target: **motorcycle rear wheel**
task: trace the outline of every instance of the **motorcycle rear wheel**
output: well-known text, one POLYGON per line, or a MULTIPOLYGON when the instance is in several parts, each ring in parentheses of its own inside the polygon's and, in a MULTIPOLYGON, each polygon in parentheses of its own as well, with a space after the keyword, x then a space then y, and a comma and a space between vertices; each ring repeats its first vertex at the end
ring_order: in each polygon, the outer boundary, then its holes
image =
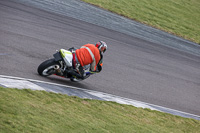
POLYGON ((44 76, 49 76, 53 74, 55 74, 55 66, 58 65, 60 66, 60 64, 53 59, 50 59, 45 61, 39 65, 37 70, 39 74, 39 75, 44 76))

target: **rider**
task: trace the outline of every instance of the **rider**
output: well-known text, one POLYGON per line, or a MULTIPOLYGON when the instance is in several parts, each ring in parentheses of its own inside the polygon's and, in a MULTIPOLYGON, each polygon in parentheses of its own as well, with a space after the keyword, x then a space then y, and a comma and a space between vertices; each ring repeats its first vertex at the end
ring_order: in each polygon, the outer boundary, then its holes
POLYGON ((103 63, 102 62, 103 56, 102 54, 106 51, 107 47, 107 44, 105 42, 101 41, 100 41, 95 44, 97 45, 91 44, 87 44, 83 45, 80 49, 77 49, 73 55, 73 59, 74 69, 76 69, 78 71, 79 75, 75 75, 79 77, 79 78, 83 78, 84 74, 84 66, 91 64, 90 65, 90 71, 93 73, 97 73, 101 71, 103 63))

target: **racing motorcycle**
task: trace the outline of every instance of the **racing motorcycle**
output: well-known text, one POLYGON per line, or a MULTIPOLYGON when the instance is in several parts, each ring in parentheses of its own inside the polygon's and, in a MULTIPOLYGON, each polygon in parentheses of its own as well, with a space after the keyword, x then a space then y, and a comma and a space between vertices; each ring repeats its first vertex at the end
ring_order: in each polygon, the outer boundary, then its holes
POLYGON ((79 74, 78 70, 74 69, 73 66, 72 59, 73 61, 73 52, 75 52, 76 48, 72 47, 73 48, 67 49, 69 50, 61 49, 54 54, 53 55, 54 58, 49 59, 43 62, 39 65, 37 70, 39 74, 39 75, 44 76, 48 76, 53 75, 60 76, 65 78, 69 78, 71 81, 76 82, 81 81, 88 78, 91 74, 93 74, 90 70, 90 65, 84 66, 84 72, 83 77, 80 77, 79 74))

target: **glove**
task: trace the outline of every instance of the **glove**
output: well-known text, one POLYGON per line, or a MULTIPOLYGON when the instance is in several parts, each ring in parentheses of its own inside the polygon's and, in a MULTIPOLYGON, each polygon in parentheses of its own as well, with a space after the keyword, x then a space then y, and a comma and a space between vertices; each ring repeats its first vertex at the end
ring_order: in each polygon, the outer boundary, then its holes
POLYGON ((100 72, 102 70, 102 66, 98 64, 97 67, 98 70, 96 71, 100 72))
POLYGON ((90 68, 90 73, 93 74, 98 73, 102 70, 102 66, 101 65, 97 65, 96 71, 92 71, 90 68))

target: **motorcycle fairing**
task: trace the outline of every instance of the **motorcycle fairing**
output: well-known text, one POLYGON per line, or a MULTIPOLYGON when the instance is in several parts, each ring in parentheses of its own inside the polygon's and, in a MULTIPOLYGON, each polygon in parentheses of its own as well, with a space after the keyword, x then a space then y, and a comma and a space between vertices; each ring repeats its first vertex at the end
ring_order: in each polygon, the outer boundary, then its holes
POLYGON ((65 62, 68 67, 72 67, 72 61, 73 57, 71 52, 67 50, 63 49, 60 49, 60 53, 65 62))

